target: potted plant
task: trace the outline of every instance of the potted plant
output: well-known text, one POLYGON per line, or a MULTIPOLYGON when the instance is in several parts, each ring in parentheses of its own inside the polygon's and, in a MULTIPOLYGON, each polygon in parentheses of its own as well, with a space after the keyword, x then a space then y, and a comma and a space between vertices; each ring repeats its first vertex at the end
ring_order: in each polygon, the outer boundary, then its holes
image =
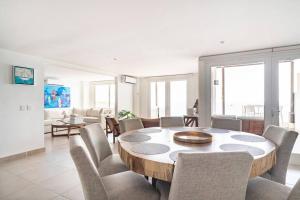
POLYGON ((126 119, 131 119, 137 117, 134 115, 135 114, 130 111, 125 110, 121 110, 118 114, 119 118, 119 120, 126 119))

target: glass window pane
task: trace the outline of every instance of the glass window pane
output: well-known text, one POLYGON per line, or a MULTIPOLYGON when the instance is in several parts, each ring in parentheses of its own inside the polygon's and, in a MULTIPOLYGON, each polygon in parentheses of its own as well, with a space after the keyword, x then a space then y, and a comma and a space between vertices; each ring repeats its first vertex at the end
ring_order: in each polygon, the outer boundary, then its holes
POLYGON ((151 118, 154 118, 158 116, 156 101, 156 82, 151 82, 150 85, 150 96, 151 100, 150 98, 151 104, 151 118))
POLYGON ((151 109, 151 118, 155 118, 165 116, 165 82, 163 81, 159 82, 151 82, 150 85, 150 93, 151 109))
POLYGON ((279 120, 280 126, 287 127, 289 127, 290 118, 291 104, 291 62, 283 62, 279 64, 279 112, 280 110, 279 116, 279 120))
POLYGON ((223 74, 222 75, 223 67, 212 67, 212 79, 211 77, 212 83, 212 114, 215 115, 221 115, 225 114, 223 112, 223 74))
POLYGON ((98 108, 109 108, 109 85, 96 85, 95 88, 95 106, 98 108))
POLYGON ((247 116, 254 117, 264 117, 264 64, 259 64, 257 65, 240 66, 230 67, 224 68, 224 75, 225 111, 225 115, 247 116))
POLYGON ((159 115, 159 117, 164 117, 165 115, 165 82, 157 82, 157 103, 159 115))
POLYGON ((109 108, 110 108, 114 109, 115 107, 115 86, 116 85, 112 84, 110 86, 110 104, 109 108))
POLYGON ((183 81, 171 81, 170 84, 170 107, 171 108, 170 111, 171 116, 182 116, 186 114, 187 108, 187 81, 185 80, 181 80, 183 81))

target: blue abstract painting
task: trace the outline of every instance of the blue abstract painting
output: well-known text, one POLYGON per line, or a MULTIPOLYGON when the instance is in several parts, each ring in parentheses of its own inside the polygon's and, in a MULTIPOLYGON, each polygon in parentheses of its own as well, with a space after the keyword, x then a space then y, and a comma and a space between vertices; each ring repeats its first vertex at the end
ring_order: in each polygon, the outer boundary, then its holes
POLYGON ((60 85, 45 85, 44 90, 44 107, 47 108, 66 108, 70 107, 71 100, 70 99, 70 89, 71 88, 60 85))

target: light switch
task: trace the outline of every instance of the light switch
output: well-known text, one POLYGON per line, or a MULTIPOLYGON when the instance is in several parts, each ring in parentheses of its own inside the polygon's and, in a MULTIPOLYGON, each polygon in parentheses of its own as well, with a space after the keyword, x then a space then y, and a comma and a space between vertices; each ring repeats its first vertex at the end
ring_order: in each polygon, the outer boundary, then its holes
POLYGON ((24 111, 25 110, 25 106, 24 105, 20 105, 19 108, 20 111, 24 111))
POLYGON ((29 111, 31 110, 31 106, 29 105, 26 106, 28 112, 29 111))

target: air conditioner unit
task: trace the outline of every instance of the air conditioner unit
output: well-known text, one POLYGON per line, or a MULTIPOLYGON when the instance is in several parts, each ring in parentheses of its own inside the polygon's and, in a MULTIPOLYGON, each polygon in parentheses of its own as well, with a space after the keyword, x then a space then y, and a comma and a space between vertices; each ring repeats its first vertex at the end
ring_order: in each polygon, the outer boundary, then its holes
POLYGON ((137 79, 135 77, 124 75, 122 75, 121 78, 121 82, 126 83, 132 84, 136 84, 137 83, 137 79))

